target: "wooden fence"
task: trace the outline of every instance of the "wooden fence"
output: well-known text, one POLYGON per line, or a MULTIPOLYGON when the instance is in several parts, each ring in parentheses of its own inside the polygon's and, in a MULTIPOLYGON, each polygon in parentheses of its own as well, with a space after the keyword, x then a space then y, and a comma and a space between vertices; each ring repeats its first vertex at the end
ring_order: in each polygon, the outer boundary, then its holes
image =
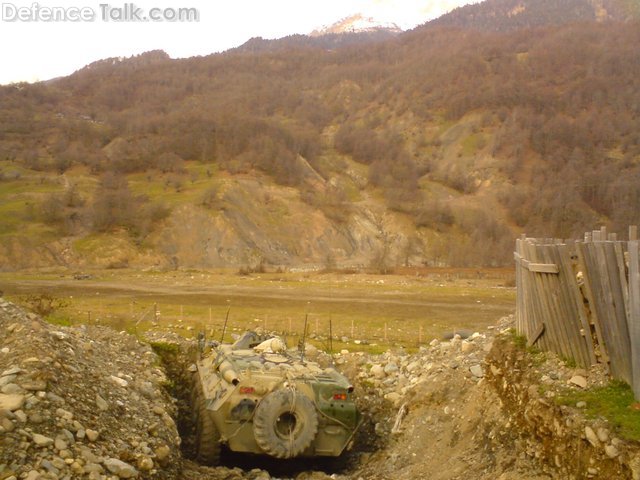
POLYGON ((639 246, 636 227, 629 227, 629 241, 619 241, 616 234, 607 234, 606 229, 586 233, 582 241, 568 241, 553 239, 535 239, 523 237, 517 240, 515 253, 517 298, 516 317, 516 330, 526 337, 529 345, 535 345, 544 350, 550 350, 586 368, 599 362, 607 367, 612 377, 632 385, 636 399, 640 399, 640 281, 639 246))

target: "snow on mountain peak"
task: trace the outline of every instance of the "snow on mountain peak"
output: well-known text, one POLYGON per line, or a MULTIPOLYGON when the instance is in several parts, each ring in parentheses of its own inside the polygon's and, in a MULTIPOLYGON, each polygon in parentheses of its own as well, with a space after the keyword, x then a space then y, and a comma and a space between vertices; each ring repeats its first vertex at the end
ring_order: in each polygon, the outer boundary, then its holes
POLYGON ((402 29, 395 23, 391 22, 383 21, 358 13, 342 19, 331 25, 322 27, 311 32, 310 36, 319 36, 328 34, 349 33, 376 32, 383 31, 393 33, 401 33, 402 29))

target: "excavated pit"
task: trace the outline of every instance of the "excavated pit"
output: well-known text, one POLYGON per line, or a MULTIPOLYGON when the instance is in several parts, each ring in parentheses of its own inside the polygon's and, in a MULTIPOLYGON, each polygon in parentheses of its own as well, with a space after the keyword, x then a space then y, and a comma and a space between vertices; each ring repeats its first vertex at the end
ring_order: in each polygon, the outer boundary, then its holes
MULTIPOLYGON (((247 474, 256 469, 268 472, 271 477, 282 478, 295 478, 306 472, 322 472, 328 475, 336 474, 346 475, 357 470, 367 458, 384 446, 384 439, 376 431, 376 415, 366 407, 371 404, 361 399, 357 399, 358 407, 362 415, 363 421, 355 436, 352 448, 338 457, 299 458, 288 460, 281 460, 265 455, 244 454, 230 451, 223 445, 221 449, 219 466, 231 469, 239 468, 247 474)), ((192 395, 195 384, 191 368, 197 357, 197 348, 193 342, 179 341, 179 343, 152 343, 153 348, 160 358, 169 381, 167 387, 169 393, 175 401, 177 415, 175 419, 178 432, 181 438, 181 452, 184 459, 196 463, 196 428, 192 413, 192 395)))

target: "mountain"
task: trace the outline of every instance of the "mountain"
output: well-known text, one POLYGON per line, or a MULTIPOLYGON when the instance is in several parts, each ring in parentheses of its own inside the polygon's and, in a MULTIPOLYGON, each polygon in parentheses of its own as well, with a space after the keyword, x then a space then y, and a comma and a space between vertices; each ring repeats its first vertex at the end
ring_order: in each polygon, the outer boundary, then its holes
POLYGON ((393 34, 398 34, 403 31, 399 26, 392 22, 388 22, 379 20, 359 14, 354 14, 339 21, 329 26, 325 26, 312 32, 309 36, 316 37, 328 34, 359 33, 368 33, 381 32, 393 34))
POLYGON ((315 30, 308 35, 297 34, 277 39, 264 39, 260 37, 255 37, 250 39, 242 45, 230 50, 226 53, 253 53, 280 52, 295 49, 315 48, 325 50, 333 50, 345 47, 358 47, 391 39, 403 31, 398 26, 392 23, 377 21, 370 17, 365 17, 359 13, 341 20, 330 26, 315 30))
POLYGON ((578 22, 609 21, 621 21, 639 17, 640 9, 638 2, 622 0, 486 0, 480 3, 460 7, 428 23, 431 26, 441 26, 463 28, 472 28, 500 32, 557 25, 564 25, 578 22))
MULTIPOLYGON (((198 58, 171 60, 160 54, 100 62, 54 82, 0 87, 0 269, 53 266, 255 267, 260 265, 369 267, 381 271, 400 265, 494 266, 511 264, 514 237, 524 232, 539 237, 575 237, 601 223, 618 232, 640 221, 640 56, 640 26, 637 20, 613 18, 605 22, 585 21, 517 29, 490 29, 429 25, 377 42, 326 49, 310 44, 255 51, 233 51, 198 58)), ((522 1, 531 12, 538 1, 522 1)))
POLYGON ((396 33, 385 30, 376 30, 372 31, 368 31, 344 33, 328 33, 317 36, 304 35, 298 34, 292 35, 278 39, 264 39, 261 37, 255 37, 250 39, 240 46, 227 51, 226 54, 243 53, 264 53, 283 52, 296 49, 308 49, 333 50, 345 47, 358 47, 387 40, 395 36, 396 33))

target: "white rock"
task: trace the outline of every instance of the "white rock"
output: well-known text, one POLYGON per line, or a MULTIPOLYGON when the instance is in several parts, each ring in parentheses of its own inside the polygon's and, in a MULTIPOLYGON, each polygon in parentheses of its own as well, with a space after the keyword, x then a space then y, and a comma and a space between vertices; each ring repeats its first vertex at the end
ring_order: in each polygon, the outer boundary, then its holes
POLYGON ((54 444, 56 449, 59 450, 66 450, 68 447, 68 442, 66 441, 61 437, 57 437, 55 440, 54 444))
POLYGON ((384 368, 384 372, 387 374, 390 374, 398 372, 399 368, 395 363, 391 362, 392 363, 388 363, 384 368))
POLYGON ((590 444, 594 447, 598 447, 600 444, 600 442, 596 434, 591 427, 587 426, 585 428, 585 435, 590 444))
POLYGON ((386 374, 385 373, 384 369, 381 365, 377 364, 371 367, 370 372, 375 378, 380 379, 384 378, 386 374))
POLYGON ((615 446, 611 445, 606 445, 604 450, 605 450, 606 455, 610 458, 615 458, 619 455, 619 451, 615 446))
POLYGON ((18 367, 13 367, 4 371, 0 374, 0 377, 2 377, 10 375, 15 375, 23 372, 25 371, 18 367))
POLYGON ((138 477, 138 471, 134 467, 129 464, 118 459, 112 458, 108 458, 103 463, 106 468, 112 473, 123 479, 134 478, 138 477))
POLYGON ((138 459, 138 468, 143 471, 149 471, 153 469, 154 465, 153 461, 150 457, 146 456, 143 456, 138 459))
POLYGON ((104 399, 98 394, 96 394, 96 405, 100 411, 105 411, 109 409, 109 405, 107 401, 104 399))
POLYGON ((54 440, 50 438, 40 434, 34 433, 32 439, 35 444, 40 447, 47 447, 53 444, 54 440))
POLYGON ((128 385, 128 381, 116 376, 111 375, 110 378, 111 381, 117 385, 122 386, 120 387, 126 388, 128 385))
POLYGON ((13 382, 17 377, 17 375, 13 374, 15 375, 8 375, 1 377, 0 378, 0 388, 13 382))
POLYGON ((87 439, 91 442, 95 442, 98 438, 99 436, 99 432, 91 429, 86 429, 86 431, 85 431, 87 439))
POLYGON ((61 408, 57 408, 59 409, 56 409, 56 415, 61 418, 68 421, 72 421, 74 416, 73 417, 73 413, 70 412, 61 408))
POLYGON ((587 387, 587 381, 585 377, 579 375, 575 375, 569 379, 568 383, 571 384, 575 385, 583 389, 587 387))
POLYGON ((420 362, 416 361, 409 363, 406 368, 407 372, 412 373, 417 370, 418 370, 420 366, 420 362))
POLYGON ((27 475, 25 478, 25 480, 38 480, 41 478, 42 478, 39 472, 35 470, 31 470, 27 475))
POLYGON ((14 383, 10 383, 0 388, 0 392, 4 394, 24 394, 25 392, 23 388, 21 386, 14 383))
POLYGON ((483 378, 484 376, 484 372, 481 365, 474 365, 470 367, 470 371, 473 376, 477 378, 483 378))
POLYGON ((0 394, 0 410, 6 410, 13 411, 21 409, 25 402, 25 396, 20 394, 0 394))
POLYGON ((467 353, 471 351, 475 348, 474 344, 465 340, 466 341, 462 341, 461 346, 461 352, 463 353, 467 353))
POLYGON ((603 443, 607 443, 609 439, 609 431, 604 428, 598 428, 596 432, 598 439, 603 443))

